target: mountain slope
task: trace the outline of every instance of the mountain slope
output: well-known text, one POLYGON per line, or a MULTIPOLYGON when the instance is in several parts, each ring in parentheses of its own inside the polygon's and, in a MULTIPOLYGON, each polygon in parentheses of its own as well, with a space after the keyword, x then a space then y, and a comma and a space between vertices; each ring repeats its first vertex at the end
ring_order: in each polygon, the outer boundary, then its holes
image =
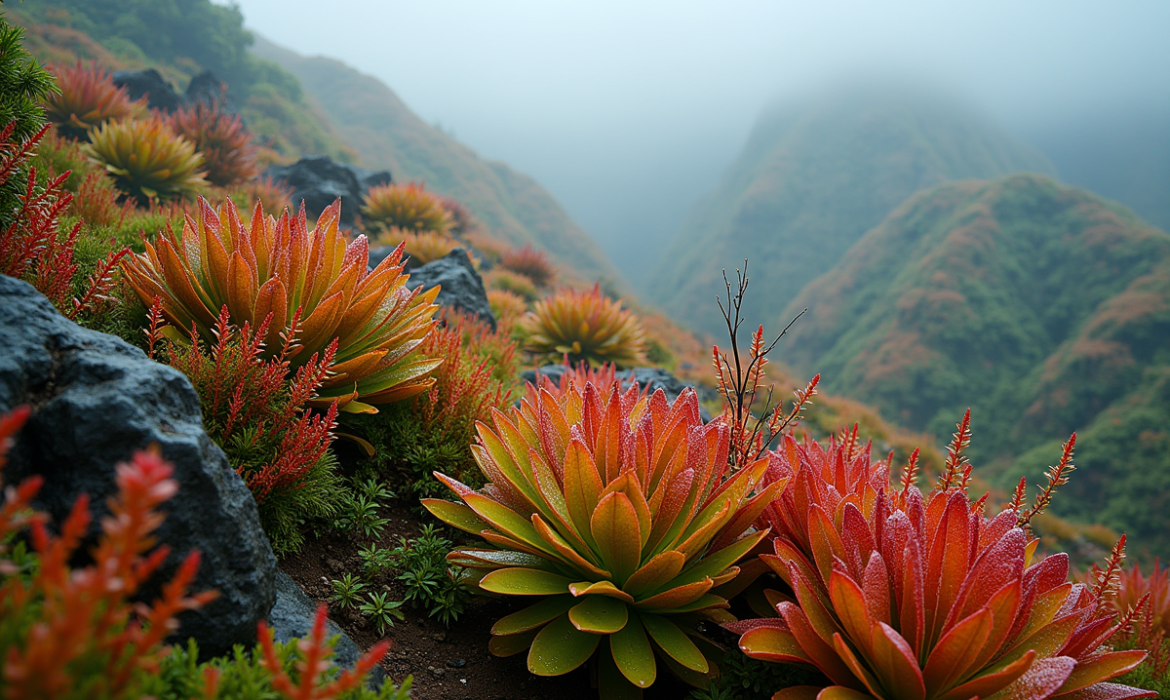
POLYGON ((620 283, 620 275, 591 238, 575 224, 552 196, 533 180, 502 163, 483 160, 472 150, 421 120, 384 84, 331 58, 305 57, 257 37, 252 51, 295 74, 304 88, 324 110, 345 142, 360 153, 363 166, 389 169, 397 181, 424 180, 429 188, 462 202, 497 234, 516 244, 530 243, 542 247, 586 276, 620 283))
POLYGON ((1059 442, 1077 429, 1083 469, 1057 501, 1057 512, 1097 520, 1136 536, 1135 545, 1170 551, 1170 512, 1166 485, 1170 483, 1170 235, 1152 227, 1121 206, 1039 175, 1016 175, 991 182, 969 181, 945 184, 913 197, 854 245, 836 266, 806 287, 785 312, 810 308, 778 352, 799 371, 823 373, 826 389, 878 406, 884 415, 905 426, 946 437, 966 406, 972 406, 976 433, 971 452, 1008 488, 1022 475, 1038 477, 1059 454, 1059 442))
POLYGON ((113 71, 154 68, 177 90, 184 91, 191 78, 206 69, 212 71, 229 85, 229 94, 256 140, 263 145, 261 161, 293 160, 305 153, 326 155, 350 163, 357 155, 344 145, 321 111, 310 104, 294 76, 272 63, 255 58, 246 52, 251 37, 243 28, 243 20, 236 7, 197 0, 181 3, 152 3, 148 0, 44 0, 5 7, 9 20, 26 29, 25 47, 42 62, 67 65, 79 60, 113 71))
POLYGON ((778 323, 777 313, 810 281, 831 267, 852 244, 914 192, 948 180, 994 177, 1018 171, 1050 172, 1051 168, 1043 157, 1016 142, 994 127, 954 107, 923 96, 894 92, 856 91, 810 103, 789 105, 767 112, 759 120, 743 150, 715 192, 696 208, 661 260, 652 284, 653 296, 671 312, 705 331, 716 332, 720 321, 711 299, 721 288, 721 269, 739 266, 746 256, 754 272, 747 316, 754 322, 778 323))

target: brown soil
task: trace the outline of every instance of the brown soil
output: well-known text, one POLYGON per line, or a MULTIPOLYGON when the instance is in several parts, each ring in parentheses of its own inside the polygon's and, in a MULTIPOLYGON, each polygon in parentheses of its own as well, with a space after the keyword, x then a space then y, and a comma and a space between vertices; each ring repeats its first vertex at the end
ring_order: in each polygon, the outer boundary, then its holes
MULTIPOLYGON (((525 601, 503 600, 472 596, 464 615, 448 629, 428 617, 425 610, 402 606, 407 618, 385 633, 393 645, 381 665, 396 682, 413 675, 413 700, 595 700, 597 696, 586 667, 561 677, 543 679, 527 672, 524 653, 510 658, 497 658, 488 653, 489 630, 494 621, 520 608, 525 601)), ((360 573, 361 563, 356 552, 370 541, 331 532, 317 539, 310 539, 299 553, 284 559, 279 566, 314 600, 328 602, 331 581, 347 572, 360 573)), ((381 511, 390 521, 379 544, 389 548, 396 545, 401 537, 416 537, 421 524, 418 517, 398 503, 381 511)), ((382 638, 359 615, 330 606, 330 618, 345 630, 364 651, 382 638)), ((646 700, 681 700, 690 692, 660 666, 659 680, 646 696, 646 700)), ((390 584, 392 598, 401 601, 404 591, 390 584)))

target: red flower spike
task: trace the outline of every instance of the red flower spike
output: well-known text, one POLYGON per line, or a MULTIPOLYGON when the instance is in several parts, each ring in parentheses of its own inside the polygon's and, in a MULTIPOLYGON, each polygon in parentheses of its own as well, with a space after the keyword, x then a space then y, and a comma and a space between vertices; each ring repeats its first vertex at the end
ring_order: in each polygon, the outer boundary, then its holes
POLYGON ((359 686, 367 675, 384 657, 390 646, 390 642, 386 640, 377 643, 350 669, 344 671, 329 683, 324 682, 326 673, 334 666, 329 659, 333 650, 328 646, 327 621, 327 608, 323 603, 318 608, 309 636, 297 642, 299 657, 295 665, 299 682, 294 682, 285 671, 276 654, 272 633, 262 620, 258 625, 258 634, 263 655, 262 664, 271 675, 273 688, 288 700, 331 700, 359 686))

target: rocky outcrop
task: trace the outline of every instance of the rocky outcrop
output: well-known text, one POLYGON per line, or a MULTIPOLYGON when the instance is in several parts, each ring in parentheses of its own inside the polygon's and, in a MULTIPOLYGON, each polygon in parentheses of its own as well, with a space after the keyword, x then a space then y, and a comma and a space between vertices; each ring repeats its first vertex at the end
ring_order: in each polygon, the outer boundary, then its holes
POLYGON ((227 653, 233 644, 254 642, 257 622, 264 619, 274 604, 275 559, 261 526, 251 493, 203 429, 198 396, 185 376, 173 368, 151 361, 142 351, 115 337, 82 328, 60 315, 52 305, 29 284, 0 274, 0 412, 29 403, 34 412, 16 440, 3 477, 11 484, 37 473, 46 479, 35 504, 60 522, 79 495, 88 494, 94 515, 93 534, 107 513, 106 500, 115 492, 114 465, 129 458, 133 452, 155 444, 174 466, 180 493, 163 507, 168 517, 156 535, 173 552, 161 572, 168 579, 180 560, 193 550, 201 551, 201 567, 191 590, 218 590, 218 598, 202 609, 182 614, 179 638, 194 637, 204 655, 227 653))
MULTIPOLYGON (((407 286, 412 289, 421 286, 425 288, 441 286, 436 302, 441 305, 453 308, 478 318, 496 330, 496 320, 490 306, 482 279, 474 267, 466 251, 461 248, 456 248, 443 258, 411 270, 407 286)), ((393 248, 376 249, 379 261, 391 252, 393 248)), ((375 265, 375 251, 371 251, 371 265, 375 265)))
POLYGON ((182 107, 185 103, 184 97, 154 69, 135 71, 118 71, 113 74, 113 81, 116 86, 125 88, 131 99, 136 100, 146 97, 149 108, 170 112, 182 107))
POLYGON ((303 157, 295 163, 286 166, 276 165, 270 166, 264 174, 276 181, 282 181, 292 189, 294 202, 304 201, 307 212, 314 217, 339 197, 342 201, 342 224, 352 224, 357 213, 360 209, 365 194, 370 187, 392 182, 390 173, 386 171, 372 171, 350 165, 339 163, 326 156, 303 157))
MULTIPOLYGON (((287 574, 278 570, 276 574, 276 602, 269 615, 268 621, 277 642, 286 642, 297 638, 308 637, 314 623, 317 610, 317 606, 287 574)), ((361 650, 354 641, 332 621, 327 621, 327 636, 338 636, 338 641, 334 648, 333 662, 343 668, 352 668, 361 657, 361 650)), ((385 673, 380 666, 376 666, 368 678, 368 685, 375 690, 380 689, 385 679, 385 673)))
POLYGON ((200 103, 217 107, 224 112, 235 114, 238 110, 229 94, 227 85, 210 71, 205 71, 192 78, 186 90, 185 97, 186 106, 193 106, 200 103))
POLYGON ((149 108, 169 112, 203 103, 217 106, 221 110, 228 113, 234 113, 238 111, 228 92, 228 86, 210 71, 204 71, 191 79, 184 94, 178 92, 155 68, 135 71, 118 71, 113 74, 113 81, 117 86, 125 88, 130 98, 134 100, 146 98, 149 108))

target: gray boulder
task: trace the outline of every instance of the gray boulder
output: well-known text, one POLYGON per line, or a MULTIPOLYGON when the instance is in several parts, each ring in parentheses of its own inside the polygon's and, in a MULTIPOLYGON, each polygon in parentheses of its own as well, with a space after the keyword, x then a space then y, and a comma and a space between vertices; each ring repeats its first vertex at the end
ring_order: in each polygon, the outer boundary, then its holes
MULTIPOLYGON (((482 279, 474 267, 466 251, 457 247, 444 257, 413 269, 406 284, 409 288, 442 286, 437 298, 437 304, 454 308, 486 322, 492 329, 496 330, 496 320, 490 306, 482 279)), ((376 249, 379 255, 378 262, 391 252, 393 248, 376 249)), ((378 264, 374 260, 374 251, 371 251, 371 265, 378 264)))
POLYGON ((118 71, 113 74, 113 81, 116 86, 125 88, 130 98, 136 100, 146 97, 149 108, 171 112, 183 106, 185 101, 183 97, 154 68, 136 71, 118 71))
POLYGON ((337 162, 326 156, 301 157, 296 163, 287 166, 277 165, 270 166, 264 173, 275 181, 282 181, 292 189, 294 202, 303 199, 307 213, 315 217, 338 198, 342 199, 341 222, 352 225, 366 193, 371 186, 392 182, 390 173, 385 171, 373 171, 337 162))
MULTIPOLYGON (((648 388, 651 394, 660 389, 671 403, 687 388, 699 389, 683 382, 664 368, 640 367, 632 369, 618 371, 618 377, 626 381, 631 378, 644 388, 648 388)), ((559 383, 562 376, 569 368, 562 364, 545 365, 539 369, 540 374, 554 383, 559 383)), ((526 382, 535 382, 537 370, 526 370, 521 373, 522 379, 526 382)), ((700 416, 704 422, 708 422, 712 419, 709 411, 700 405, 700 416)))
MULTIPOLYGON (((115 491, 115 463, 128 460, 133 452, 154 444, 174 466, 180 494, 164 505, 167 517, 156 537, 173 551, 160 573, 168 580, 186 554, 197 549, 203 558, 192 591, 216 589, 220 596, 204 608, 182 614, 177 638, 195 637, 203 654, 212 655, 228 652, 235 643, 254 644, 257 624, 274 605, 275 558, 261 527, 253 495, 203 429, 198 396, 185 376, 173 368, 149 360, 141 350, 111 335, 84 329, 63 317, 33 286, 0 274, 0 413, 26 403, 33 407, 32 417, 17 437, 3 477, 11 484, 38 473, 46 479, 35 503, 60 523, 80 494, 88 494, 94 516, 91 537, 97 534, 101 519, 109 513, 105 502, 115 491)), ((148 599, 157 593, 157 586, 143 593, 148 599)))
MULTIPOLYGON (((284 643, 294 639, 308 636, 315 621, 317 606, 287 574, 278 570, 276 574, 276 602, 269 615, 268 621, 276 641, 284 643)), ((357 644, 332 621, 327 621, 327 635, 339 637, 334 648, 333 662, 343 668, 352 668, 361 657, 361 651, 357 644)), ((368 685, 375 690, 380 689, 385 679, 385 673, 380 666, 376 666, 368 678, 368 685)))

